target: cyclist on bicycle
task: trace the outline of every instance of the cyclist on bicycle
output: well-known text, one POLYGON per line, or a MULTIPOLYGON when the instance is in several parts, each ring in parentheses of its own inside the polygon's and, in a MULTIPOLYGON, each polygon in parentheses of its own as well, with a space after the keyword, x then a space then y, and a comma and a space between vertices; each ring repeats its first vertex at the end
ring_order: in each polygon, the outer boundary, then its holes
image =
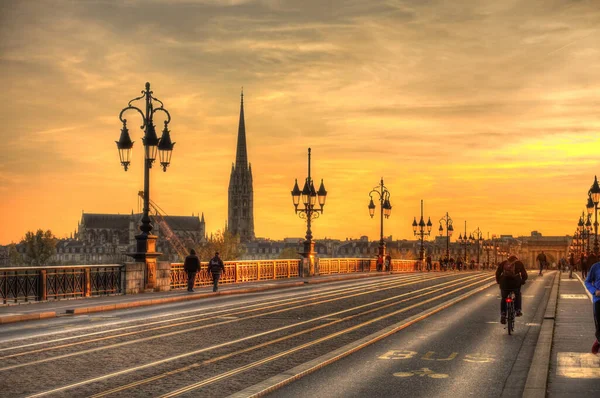
POLYGON ((516 256, 512 255, 506 260, 500 263, 496 271, 496 282, 500 285, 501 293, 501 323, 506 325, 506 299, 512 290, 515 294, 515 304, 516 316, 522 316, 522 308, 521 285, 525 284, 528 277, 524 265, 516 256))

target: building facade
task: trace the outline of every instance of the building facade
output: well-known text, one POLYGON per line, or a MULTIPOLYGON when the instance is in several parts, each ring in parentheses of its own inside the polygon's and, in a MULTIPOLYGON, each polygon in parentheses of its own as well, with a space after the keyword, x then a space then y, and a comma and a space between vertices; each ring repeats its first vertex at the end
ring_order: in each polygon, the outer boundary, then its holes
POLYGON ((232 166, 228 191, 228 230, 239 237, 241 242, 246 243, 255 239, 253 209, 253 184, 251 164, 248 161, 244 112, 243 91, 241 97, 240 116, 239 121, 237 143, 236 158, 235 162, 232 166))

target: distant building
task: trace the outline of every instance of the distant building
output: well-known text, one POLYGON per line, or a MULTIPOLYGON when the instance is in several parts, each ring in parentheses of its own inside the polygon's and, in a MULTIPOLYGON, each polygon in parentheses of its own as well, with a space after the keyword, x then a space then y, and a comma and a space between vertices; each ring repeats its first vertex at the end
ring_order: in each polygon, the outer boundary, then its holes
MULTIPOLYGON (((83 213, 72 241, 66 242, 63 247, 57 247, 58 260, 62 262, 83 261, 87 264, 94 263, 103 263, 109 259, 129 262, 131 258, 120 255, 129 252, 133 252, 136 241, 134 237, 140 233, 139 227, 142 214, 134 214, 133 212, 129 215, 115 214, 103 214, 83 213), (85 256, 69 256, 74 249, 76 254, 80 249, 85 256), (107 254, 116 254, 108 257, 107 254)), ((151 215, 153 226, 152 234, 158 235, 157 251, 163 253, 162 260, 181 260, 183 253, 179 254, 171 242, 173 234, 186 247, 192 247, 206 240, 206 230, 204 216, 162 216, 158 218, 151 215)))
POLYGON ((255 239, 253 209, 253 185, 251 164, 248 161, 248 156, 246 142, 246 135, 244 115, 243 91, 241 97, 240 116, 239 121, 237 142, 236 161, 232 166, 228 191, 228 227, 229 231, 239 236, 242 243, 249 242, 255 239))

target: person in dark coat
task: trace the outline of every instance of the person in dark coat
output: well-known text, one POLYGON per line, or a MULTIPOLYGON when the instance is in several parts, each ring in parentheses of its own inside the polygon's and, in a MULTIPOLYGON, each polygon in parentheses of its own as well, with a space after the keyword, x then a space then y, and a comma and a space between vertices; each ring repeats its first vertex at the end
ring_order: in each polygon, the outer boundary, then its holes
POLYGON ((184 269, 187 273, 188 280, 187 281, 188 287, 187 292, 193 292, 194 285, 197 272, 199 272, 200 268, 200 261, 196 254, 195 249, 190 249, 190 255, 187 256, 184 263, 184 269))
POLYGON ((521 285, 525 284, 528 277, 528 275, 523 264, 515 255, 509 257, 509 259, 500 263, 496 271, 496 282, 500 285, 501 293, 501 323, 506 324, 506 299, 512 290, 515 294, 515 304, 516 316, 522 316, 522 308, 521 285))
POLYGON ((547 259, 547 258, 544 252, 542 250, 541 252, 537 257, 537 261, 539 262, 539 266, 540 270, 538 275, 541 276, 543 275, 543 270, 546 265, 547 259))
POLYGON ((220 258, 218 252, 215 252, 214 257, 209 261, 208 266, 208 271, 212 274, 213 282, 213 292, 218 292, 218 283, 221 275, 224 271, 224 263, 220 258))

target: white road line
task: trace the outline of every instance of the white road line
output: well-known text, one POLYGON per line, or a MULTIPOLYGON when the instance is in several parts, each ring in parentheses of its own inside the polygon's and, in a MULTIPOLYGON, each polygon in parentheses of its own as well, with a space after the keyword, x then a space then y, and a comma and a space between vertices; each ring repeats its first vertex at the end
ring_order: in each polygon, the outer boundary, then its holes
POLYGON ((575 274, 575 275, 579 280, 584 288, 584 289, 586 293, 589 297, 592 302, 593 302, 593 298, 589 291, 588 291, 586 286, 585 285, 585 284, 581 278, 578 274, 575 274))

